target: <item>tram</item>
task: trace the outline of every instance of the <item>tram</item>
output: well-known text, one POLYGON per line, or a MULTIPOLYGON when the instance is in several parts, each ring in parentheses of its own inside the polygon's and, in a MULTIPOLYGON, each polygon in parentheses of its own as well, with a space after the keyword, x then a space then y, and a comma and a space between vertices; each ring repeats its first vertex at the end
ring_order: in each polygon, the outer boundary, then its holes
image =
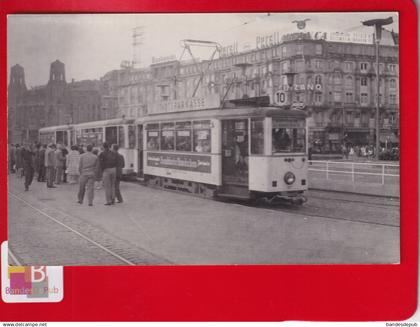
POLYGON ((110 145, 115 144, 119 144, 119 152, 124 156, 125 162, 125 166, 122 171, 123 175, 131 175, 135 174, 135 143, 136 139, 135 130, 134 119, 119 118, 115 119, 106 120, 82 123, 74 125, 75 144, 86 147, 89 143, 95 148, 101 149, 100 148, 104 141, 110 145))
POLYGON ((60 126, 54 126, 41 128, 39 131, 39 142, 42 144, 47 144, 52 143, 61 144, 67 147, 69 147, 74 144, 74 125, 62 125, 60 126))
POLYGON ((237 198, 245 200, 263 198, 272 201, 279 198, 288 200, 295 204, 302 204, 306 199, 303 192, 307 190, 308 166, 306 151, 306 113, 298 109, 284 109, 277 107, 236 106, 231 108, 199 110, 149 115, 136 120, 137 137, 136 148, 137 165, 136 170, 144 179, 148 185, 165 188, 185 191, 207 197, 218 197, 237 198))

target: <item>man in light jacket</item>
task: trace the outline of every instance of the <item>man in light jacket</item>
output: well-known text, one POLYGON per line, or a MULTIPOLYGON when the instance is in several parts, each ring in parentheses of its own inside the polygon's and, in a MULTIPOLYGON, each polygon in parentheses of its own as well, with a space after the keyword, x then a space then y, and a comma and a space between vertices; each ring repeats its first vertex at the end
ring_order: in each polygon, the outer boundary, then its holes
POLYGON ((89 144, 87 147, 87 152, 83 153, 80 157, 79 169, 80 177, 79 182, 78 203, 83 205, 84 196, 87 188, 88 205, 91 206, 93 205, 94 191, 94 186, 96 171, 98 163, 98 157, 92 153, 93 146, 89 144))

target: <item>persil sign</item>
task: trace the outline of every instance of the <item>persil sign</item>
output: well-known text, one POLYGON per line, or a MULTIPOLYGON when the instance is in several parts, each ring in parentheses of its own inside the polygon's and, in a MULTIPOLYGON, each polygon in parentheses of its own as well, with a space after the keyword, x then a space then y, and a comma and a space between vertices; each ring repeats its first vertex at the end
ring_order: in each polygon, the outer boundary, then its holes
POLYGON ((373 34, 362 33, 358 32, 326 32, 318 31, 316 32, 300 32, 292 33, 281 35, 280 32, 275 32, 271 34, 256 37, 256 48, 261 49, 270 47, 281 44, 286 41, 303 40, 323 40, 335 42, 361 43, 368 44, 373 44, 373 34))

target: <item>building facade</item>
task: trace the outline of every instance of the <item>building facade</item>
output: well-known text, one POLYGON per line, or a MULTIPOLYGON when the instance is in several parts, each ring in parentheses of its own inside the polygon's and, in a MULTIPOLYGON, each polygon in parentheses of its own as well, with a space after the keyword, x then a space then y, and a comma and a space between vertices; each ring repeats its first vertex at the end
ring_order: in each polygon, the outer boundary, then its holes
MULTIPOLYGON (((314 150, 325 153, 341 151, 341 144, 364 145, 375 144, 376 108, 376 65, 375 48, 373 44, 335 42, 312 38, 306 33, 294 33, 286 36, 279 44, 219 58, 211 62, 207 61, 185 63, 177 61, 164 62, 142 70, 129 70, 126 76, 126 82, 119 87, 119 105, 120 115, 138 117, 154 111, 157 103, 195 97, 207 97, 217 95, 221 101, 266 96, 270 97, 270 103, 283 107, 298 106, 308 112, 309 140, 314 150)), ((398 45, 381 45, 379 62, 380 76, 380 114, 381 142, 398 143, 399 135, 399 78, 398 45)))
MULTIPOLYGON (((220 51, 220 57, 211 61, 180 61, 171 59, 140 69, 127 65, 119 69, 108 72, 98 81, 66 82, 64 64, 58 61, 51 64, 49 81, 47 85, 28 90, 25 85, 23 68, 18 65, 12 67, 9 88, 9 126, 15 126, 9 129, 22 137, 41 127, 46 126, 125 117, 137 118, 176 105, 180 100, 219 99, 211 103, 221 107, 226 100, 267 97, 272 105, 288 108, 292 106, 301 108, 308 113, 309 143, 315 151, 325 153, 341 152, 341 144, 366 145, 375 143, 376 105, 376 61, 374 44, 331 41, 302 32, 274 37, 274 43, 261 38, 256 49, 243 52, 233 51, 220 51), (29 112, 39 113, 36 120, 20 119, 22 115, 30 117, 29 112)), ((398 46, 394 45, 381 45, 379 61, 380 79, 380 143, 399 143, 399 79, 398 46)))

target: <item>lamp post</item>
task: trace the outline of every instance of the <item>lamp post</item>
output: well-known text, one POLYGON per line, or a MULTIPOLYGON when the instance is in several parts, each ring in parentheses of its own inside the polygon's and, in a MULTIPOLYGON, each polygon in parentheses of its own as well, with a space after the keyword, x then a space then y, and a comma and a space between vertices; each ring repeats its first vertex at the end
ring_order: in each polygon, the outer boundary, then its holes
POLYGON ((375 26, 375 39, 376 61, 376 89, 377 93, 376 110, 376 147, 375 156, 376 160, 379 160, 380 138, 380 119, 379 115, 380 101, 380 77, 379 72, 380 74, 379 65, 379 46, 381 38, 382 30, 382 26, 391 24, 393 21, 392 16, 385 19, 375 19, 362 22, 363 25, 368 26, 375 26))

